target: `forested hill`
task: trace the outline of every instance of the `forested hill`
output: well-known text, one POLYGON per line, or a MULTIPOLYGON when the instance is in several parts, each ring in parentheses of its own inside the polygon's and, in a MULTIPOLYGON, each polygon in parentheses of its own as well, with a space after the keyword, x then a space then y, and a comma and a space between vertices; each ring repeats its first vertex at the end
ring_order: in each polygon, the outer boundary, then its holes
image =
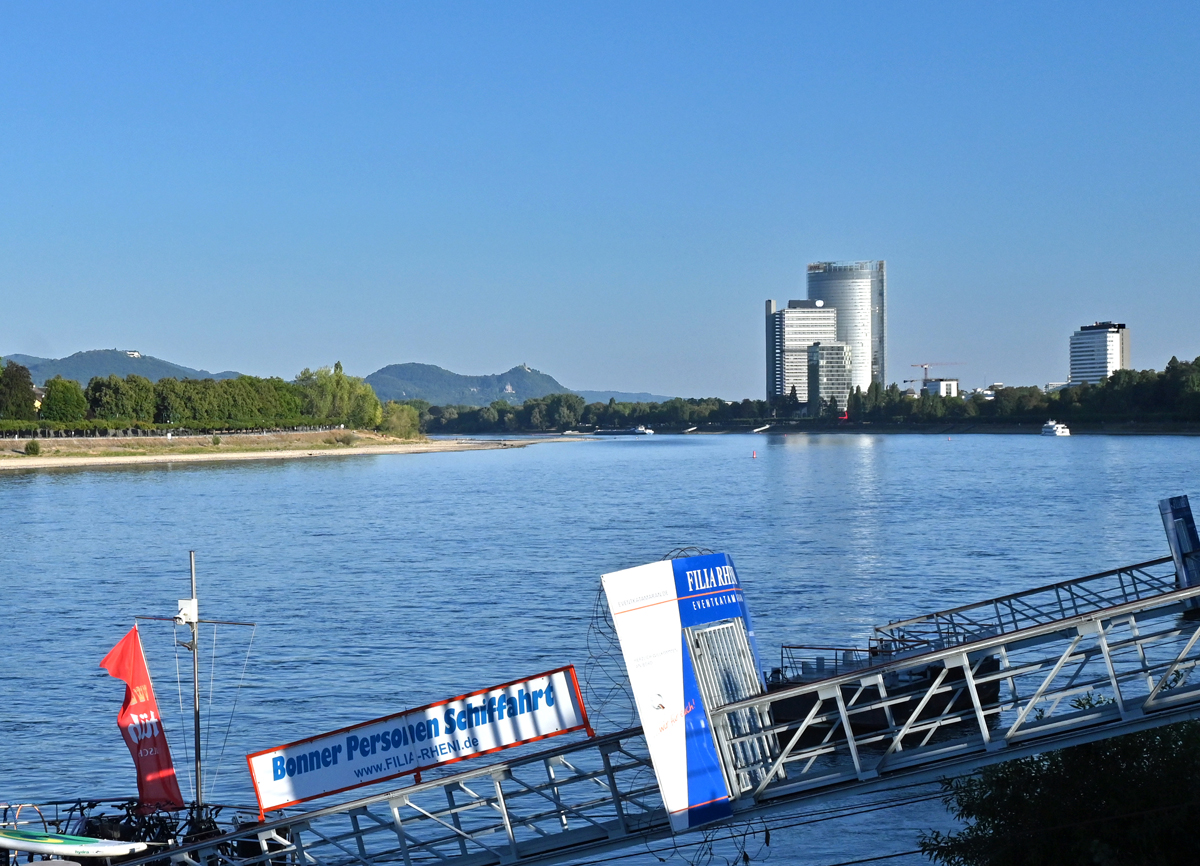
POLYGON ((388 365, 365 378, 382 401, 421 399, 435 405, 487 406, 494 401, 505 400, 511 404, 521 405, 525 400, 570 391, 552 377, 521 364, 501 374, 476 376, 460 375, 433 365, 414 363, 388 365))
POLYGON ((191 379, 235 379, 241 374, 231 371, 216 373, 189 368, 156 358, 121 349, 81 351, 63 359, 50 359, 17 354, 3 356, 5 360, 10 360, 29 369, 33 382, 39 386, 58 375, 75 380, 85 387, 93 377, 140 375, 153 382, 162 378, 191 379))

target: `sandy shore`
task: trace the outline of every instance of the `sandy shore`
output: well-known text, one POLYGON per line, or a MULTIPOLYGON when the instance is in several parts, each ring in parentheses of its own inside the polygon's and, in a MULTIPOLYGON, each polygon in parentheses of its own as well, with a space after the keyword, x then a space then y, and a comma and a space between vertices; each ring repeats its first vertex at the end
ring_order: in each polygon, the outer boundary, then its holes
POLYGON ((430 440, 408 441, 375 436, 356 436, 352 445, 335 442, 329 434, 277 434, 256 437, 225 436, 219 444, 213 444, 210 437, 183 437, 169 441, 159 438, 136 437, 127 439, 39 440, 44 452, 38 456, 28 456, 22 453, 26 440, 5 440, 0 451, 0 472, 17 470, 102 467, 213 462, 303 459, 365 455, 422 453, 519 448, 529 444, 529 440, 430 440))

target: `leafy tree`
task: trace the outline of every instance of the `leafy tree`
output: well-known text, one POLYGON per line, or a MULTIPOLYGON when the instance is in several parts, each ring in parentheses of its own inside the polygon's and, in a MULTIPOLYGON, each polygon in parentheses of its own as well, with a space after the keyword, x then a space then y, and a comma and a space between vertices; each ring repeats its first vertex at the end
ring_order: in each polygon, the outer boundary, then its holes
MULTIPOLYGON (((925 854, 935 861, 953 866, 1093 866, 1104 864, 1171 866, 1197 863, 1195 838, 1183 830, 1200 822, 1200 722, 1191 721, 997 764, 974 775, 943 782, 948 810, 968 826, 959 832, 922 834, 920 843, 925 854)), ((1075 706, 1091 705, 1086 695, 1075 706)))
POLYGON ((5 363, 0 373, 0 419, 11 420, 36 420, 37 416, 31 376, 27 368, 10 360, 5 363))
POLYGON ((137 375, 131 375, 124 378, 112 374, 107 377, 94 377, 89 383, 85 393, 89 410, 93 417, 106 420, 135 421, 152 422, 156 415, 156 402, 154 386, 148 379, 137 375))
POLYGON ((884 399, 884 389, 881 383, 877 381, 872 381, 864 397, 863 411, 866 413, 874 412, 876 408, 882 406, 884 399))
POLYGON ((60 374, 45 383, 45 394, 39 414, 42 420, 54 422, 73 422, 85 420, 87 414, 88 406, 82 387, 75 380, 62 378, 60 374))
POLYGON ((147 422, 153 422, 155 414, 155 396, 153 383, 146 378, 139 375, 131 374, 125 378, 125 395, 127 412, 126 416, 136 421, 147 422))
POLYGON ((360 378, 347 376, 339 360, 332 369, 323 367, 314 372, 306 368, 297 377, 296 382, 303 396, 304 415, 341 422, 356 428, 375 428, 380 424, 382 417, 382 407, 372 388, 360 378))
POLYGON ((529 413, 529 423, 532 428, 539 431, 545 430, 548 425, 546 415, 545 406, 539 402, 532 406, 529 413))
POLYGON ((401 438, 417 438, 420 434, 420 414, 413 406, 390 401, 382 406, 380 428, 384 433, 401 438))
POLYGON ((782 397, 777 399, 777 412, 783 417, 788 418, 795 417, 799 411, 801 406, 801 402, 795 385, 793 385, 788 394, 782 397))
POLYGON ((186 387, 184 383, 177 379, 164 377, 155 384, 155 422, 162 424, 179 424, 188 418, 188 408, 185 393, 186 387))
POLYGON ((860 387, 855 387, 854 391, 849 396, 847 406, 847 410, 850 420, 854 421, 858 421, 862 420, 866 413, 866 399, 860 387))
POLYGON ((559 429, 565 430, 577 424, 583 412, 585 403, 583 398, 575 394, 556 394, 545 397, 546 413, 551 425, 559 429))
POLYGON ((104 377, 93 377, 89 382, 85 392, 90 414, 97 419, 114 420, 129 417, 124 380, 114 374, 104 377))

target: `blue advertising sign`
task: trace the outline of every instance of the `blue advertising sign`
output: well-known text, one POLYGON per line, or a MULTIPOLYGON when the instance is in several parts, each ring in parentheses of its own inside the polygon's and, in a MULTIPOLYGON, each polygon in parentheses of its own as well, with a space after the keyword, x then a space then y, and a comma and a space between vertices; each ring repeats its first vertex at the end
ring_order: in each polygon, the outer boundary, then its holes
MULTIPOLYGON (((751 686, 755 694, 765 690, 752 625, 732 559, 723 553, 658 562, 604 575, 603 582, 663 798, 676 833, 732 816, 732 794, 709 717, 709 710, 694 656, 688 644, 690 633, 723 623, 739 622, 757 679, 751 686)), ((721 660, 703 656, 700 664, 721 665, 721 660)), ((725 672, 713 669, 718 678, 725 672)))

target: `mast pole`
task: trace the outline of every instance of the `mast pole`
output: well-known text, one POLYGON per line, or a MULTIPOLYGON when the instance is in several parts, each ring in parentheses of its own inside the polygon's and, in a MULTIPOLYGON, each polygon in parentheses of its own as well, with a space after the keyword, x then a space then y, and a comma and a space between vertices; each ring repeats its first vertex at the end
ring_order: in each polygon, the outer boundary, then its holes
POLYGON ((191 598, 194 614, 192 620, 189 624, 192 636, 191 647, 193 654, 193 701, 194 749, 196 792, 196 804, 199 808, 203 803, 201 768, 202 761, 201 756, 199 689, 198 621, 198 604, 195 563, 195 551, 189 551, 191 579, 191 598))

